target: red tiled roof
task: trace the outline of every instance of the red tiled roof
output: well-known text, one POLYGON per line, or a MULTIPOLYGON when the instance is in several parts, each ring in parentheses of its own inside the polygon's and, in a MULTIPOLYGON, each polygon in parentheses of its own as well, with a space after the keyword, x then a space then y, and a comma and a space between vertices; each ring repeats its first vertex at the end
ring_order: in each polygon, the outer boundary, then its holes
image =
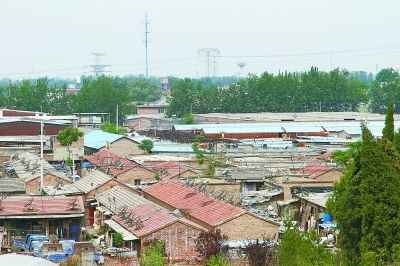
POLYGON ((160 182, 144 189, 144 192, 161 201, 171 206, 184 212, 197 219, 202 221, 207 224, 214 226, 229 220, 246 212, 245 210, 232 205, 210 197, 190 187, 174 182, 160 182))
POLYGON ((173 177, 174 177, 187 171, 191 169, 177 162, 173 161, 167 161, 153 166, 153 169, 157 171, 158 172, 162 173, 160 176, 163 181, 167 181, 173 177))
POLYGON ((310 178, 314 178, 334 168, 331 167, 322 165, 310 165, 308 166, 307 166, 301 170, 301 173, 308 175, 309 175, 310 178))
POLYGON ((166 210, 152 206, 146 203, 143 203, 129 210, 133 213, 135 218, 139 217, 142 222, 143 227, 137 228, 134 224, 130 225, 122 218, 117 214, 111 218, 136 236, 141 237, 146 235, 152 232, 162 228, 179 220, 180 221, 195 227, 202 229, 202 228, 195 224, 187 220, 182 218, 178 218, 173 215, 166 212, 166 210))
POLYGON ((85 212, 84 207, 83 198, 80 196, 75 197, 55 196, 54 197, 48 196, 38 197, 40 196, 32 197, 19 197, 10 197, 6 198, 2 201, 1 206, 3 208, 0 212, 0 217, 5 216, 26 216, 33 215, 37 216, 39 215, 70 214, 80 214, 85 212), (76 197, 76 209, 71 209, 71 203, 76 197), (32 203, 30 205, 30 210, 27 209, 26 204, 30 202, 33 199, 32 203))
POLYGON ((86 157, 85 158, 95 166, 102 171, 107 173, 108 171, 108 167, 110 167, 110 174, 114 176, 114 175, 118 175, 127 171, 137 166, 138 166, 138 164, 118 156, 106 150, 101 150, 101 151, 86 157))

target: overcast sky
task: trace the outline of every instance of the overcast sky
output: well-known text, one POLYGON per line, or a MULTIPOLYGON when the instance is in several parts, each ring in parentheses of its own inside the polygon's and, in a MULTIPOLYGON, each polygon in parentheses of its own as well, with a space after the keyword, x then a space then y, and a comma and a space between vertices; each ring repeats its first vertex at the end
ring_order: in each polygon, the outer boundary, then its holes
POLYGON ((258 0, 237 1, 233 0, 157 0, 149 1, 117 0, 0 0, 0 78, 8 77, 15 78, 46 76, 53 77, 76 77, 90 72, 88 65, 94 64, 91 52, 107 52, 102 63, 112 65, 109 69, 113 75, 144 74, 144 16, 147 11, 150 23, 149 64, 149 74, 160 76, 168 75, 198 77, 206 74, 206 66, 198 57, 198 48, 218 48, 221 57, 217 61, 216 75, 235 75, 239 73, 238 62, 247 62, 242 74, 252 73, 305 70, 314 65, 326 71, 335 66, 352 70, 363 70, 375 73, 377 68, 400 66, 400 2, 395 0, 331 0, 258 0))

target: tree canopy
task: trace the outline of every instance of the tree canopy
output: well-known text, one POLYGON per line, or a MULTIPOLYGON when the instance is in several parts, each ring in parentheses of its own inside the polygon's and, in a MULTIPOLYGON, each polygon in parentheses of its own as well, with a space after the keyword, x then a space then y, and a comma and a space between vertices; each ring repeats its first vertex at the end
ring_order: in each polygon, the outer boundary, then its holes
POLYGON ((349 72, 337 69, 327 72, 321 72, 315 67, 305 73, 292 73, 286 72, 275 75, 266 72, 260 75, 250 75, 247 79, 242 79, 227 87, 220 87, 213 85, 206 85, 198 80, 184 79, 177 82, 171 87, 170 107, 167 114, 182 117, 190 113, 228 112, 232 113, 255 112, 299 112, 322 111, 355 111, 363 103, 367 103, 367 84, 350 77, 349 72))
POLYGON ((366 126, 362 124, 362 141, 347 169, 345 174, 335 186, 333 195, 327 203, 327 207, 337 220, 340 231, 339 244, 349 265, 358 264, 373 265, 399 262, 400 256, 400 233, 398 229, 400 225, 400 211, 398 207, 400 203, 400 156, 390 137, 394 135, 393 114, 388 107, 387 122, 383 131, 384 136, 383 140, 376 140, 366 126))

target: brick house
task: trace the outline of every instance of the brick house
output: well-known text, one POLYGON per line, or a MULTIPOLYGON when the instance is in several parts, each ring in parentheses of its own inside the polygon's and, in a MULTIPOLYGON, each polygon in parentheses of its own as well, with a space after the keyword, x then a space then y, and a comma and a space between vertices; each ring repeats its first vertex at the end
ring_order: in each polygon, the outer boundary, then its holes
POLYGON ((92 163, 95 168, 109 174, 114 177, 119 181, 126 184, 136 185, 140 185, 143 183, 152 183, 156 182, 155 176, 158 174, 154 171, 144 167, 136 163, 118 156, 106 150, 102 150, 92 155, 86 157, 86 160, 92 163))
POLYGON ((152 167, 153 169, 159 173, 161 180, 166 181, 171 180, 178 181, 181 179, 185 179, 198 177, 199 175, 197 172, 190 168, 180 163, 173 161, 167 161, 169 162, 164 162, 156 165, 152 167))
POLYGON ((102 150, 106 150, 106 146, 108 146, 108 151, 121 157, 126 158, 131 155, 139 155, 145 152, 138 147, 140 143, 129 137, 123 135, 115 134, 110 133, 99 130, 94 130, 84 135, 85 155, 90 155, 97 152, 102 150))
POLYGON ((174 182, 160 182, 144 189, 144 197, 157 204, 171 211, 177 210, 189 220, 199 225, 208 229, 219 229, 227 236, 229 240, 234 240, 257 239, 264 237, 272 239, 276 238, 279 230, 279 224, 272 222, 248 212, 240 208, 208 196, 190 187, 174 182))
MULTIPOLYGON (((206 230, 200 226, 191 222, 184 218, 174 215, 163 208, 149 201, 126 188, 120 187, 115 187, 98 195, 96 199, 99 207, 95 213, 95 223, 101 225, 105 224, 111 229, 122 234, 125 246, 140 254, 143 250, 144 244, 156 239, 161 240, 165 243, 166 253, 171 263, 184 263, 186 264, 195 262, 197 256, 195 240, 198 236, 200 232, 206 230), (128 211, 130 211, 132 216, 142 220, 136 224, 129 221, 128 211)), ((112 240, 112 233, 108 238, 111 244, 112 240)))
POLYGON ((317 181, 335 182, 339 180, 339 179, 343 174, 343 172, 338 169, 323 165, 310 165, 305 167, 299 172, 302 174, 306 175, 310 178, 317 181))
POLYGON ((72 197, 56 196, 52 197, 44 196, 38 197, 17 196, 13 197, 7 197, 1 201, 0 205, 1 209, 0 216, 0 227, 4 227, 3 240, 3 247, 11 247, 13 239, 20 240, 24 240, 26 235, 30 233, 39 234, 54 235, 59 239, 71 239, 80 240, 81 227, 83 226, 83 218, 85 214, 83 199, 82 197, 72 197))
MULTIPOLYGON (((40 178, 41 174, 40 167, 40 158, 32 153, 26 152, 21 152, 23 153, 15 154, 11 156, 9 162, 13 169, 17 178, 25 181, 26 194, 31 195, 40 195, 40 178)), ((69 179, 65 173, 58 171, 51 165, 47 161, 43 160, 43 186, 55 186, 64 184, 64 185, 72 183, 71 179, 69 179)))

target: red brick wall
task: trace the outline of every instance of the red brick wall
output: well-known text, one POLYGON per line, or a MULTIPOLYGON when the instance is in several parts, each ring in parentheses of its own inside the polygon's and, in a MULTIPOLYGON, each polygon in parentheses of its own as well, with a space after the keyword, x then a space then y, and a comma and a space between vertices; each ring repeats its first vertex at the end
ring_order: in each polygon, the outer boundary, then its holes
POLYGON ((145 108, 141 107, 138 107, 137 110, 137 114, 140 115, 146 115, 155 114, 159 114, 159 108, 155 107, 149 107, 145 108))
POLYGON ((141 241, 142 245, 146 242, 156 239, 161 240, 165 243, 165 251, 171 263, 179 263, 185 265, 195 263, 198 255, 196 251, 196 246, 195 241, 200 233, 201 231, 200 229, 183 223, 178 221, 170 225, 148 235, 142 238, 141 241))
POLYGON ((227 235, 229 240, 251 240, 260 239, 264 237, 271 239, 275 239, 279 231, 279 225, 269 222, 263 219, 250 214, 246 213, 223 224, 216 227, 216 228, 220 229, 223 234, 227 235))
MULTIPOLYGON (((49 173, 45 173, 43 177, 43 182, 44 186, 54 186, 61 182, 64 184, 68 184, 72 183, 72 181, 66 180, 49 173)), ((26 194, 29 195, 38 195, 40 194, 39 190, 40 186, 40 177, 38 176, 37 178, 30 180, 29 181, 25 183, 26 189, 26 194)))
MULTIPOLYGON (((116 186, 123 186, 121 183, 114 179, 113 179, 91 191, 86 195, 86 199, 88 200, 90 199, 94 199, 96 196, 97 195, 107 190, 116 186)), ((125 186, 124 187, 125 189, 125 186)))

